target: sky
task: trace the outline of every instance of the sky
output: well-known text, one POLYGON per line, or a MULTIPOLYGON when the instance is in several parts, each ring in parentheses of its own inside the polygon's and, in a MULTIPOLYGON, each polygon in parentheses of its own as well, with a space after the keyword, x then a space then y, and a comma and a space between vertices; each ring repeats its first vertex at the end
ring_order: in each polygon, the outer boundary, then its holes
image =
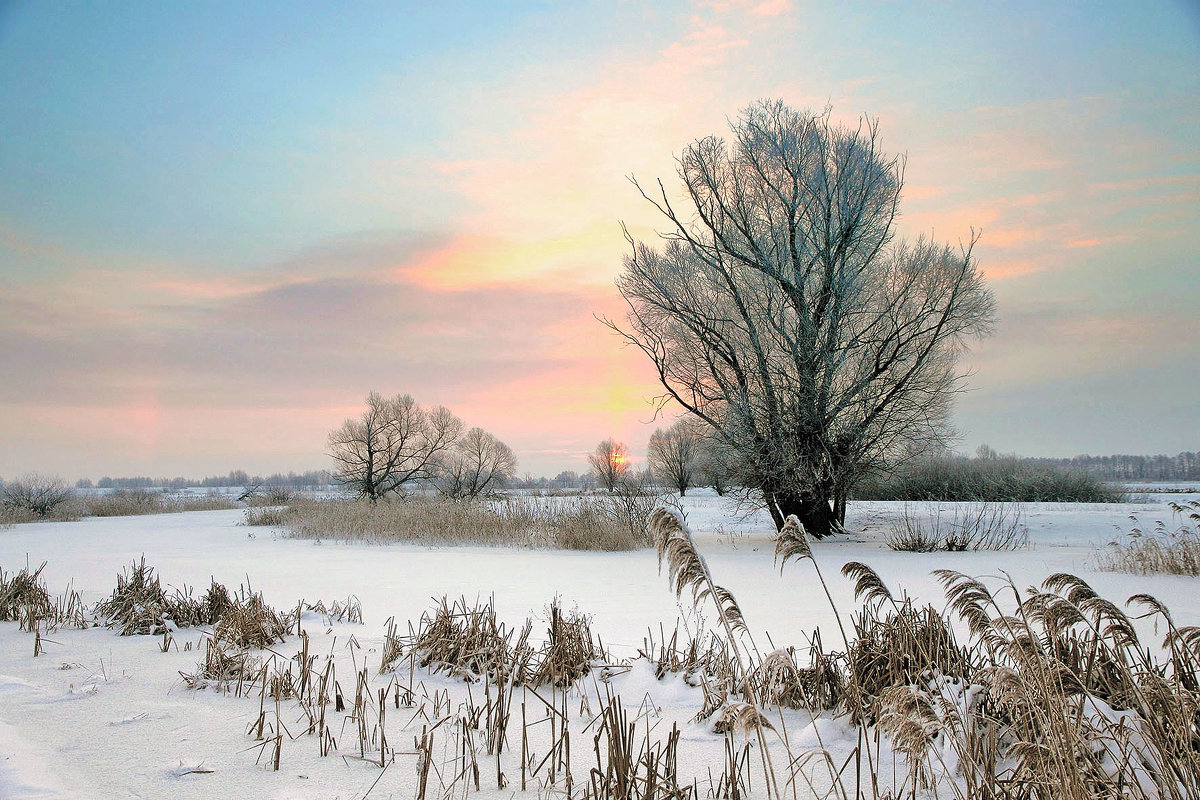
POLYGON ((741 107, 771 97, 854 124, 865 115, 878 121, 885 150, 908 155, 899 232, 956 243, 983 229, 975 255, 998 299, 998 331, 964 357, 969 389, 956 401, 957 446, 1036 455, 1179 452, 1200 447, 1200 7, 1195 2, 811 3, 782 0, 602 3, 0 2, 0 477, 38 471, 71 478, 142 474, 168 476, 324 468, 327 432, 361 411, 368 392, 412 394, 422 405, 443 404, 512 445, 523 473, 586 470, 586 453, 609 435, 628 442, 637 457, 657 424, 651 399, 661 393, 649 363, 596 320, 622 313, 614 282, 627 246, 619 224, 646 238, 663 226, 627 178, 677 185, 674 157, 694 138, 725 132, 741 107))

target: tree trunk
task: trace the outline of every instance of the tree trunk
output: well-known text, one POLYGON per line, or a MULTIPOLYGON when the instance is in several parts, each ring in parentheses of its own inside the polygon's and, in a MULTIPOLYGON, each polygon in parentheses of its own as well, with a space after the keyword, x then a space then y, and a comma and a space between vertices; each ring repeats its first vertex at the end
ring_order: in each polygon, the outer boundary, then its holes
POLYGON ((815 539, 822 539, 833 533, 837 526, 836 518, 829 499, 808 497, 804 498, 782 493, 768 495, 769 510, 778 529, 782 528, 787 516, 795 514, 807 533, 815 539))

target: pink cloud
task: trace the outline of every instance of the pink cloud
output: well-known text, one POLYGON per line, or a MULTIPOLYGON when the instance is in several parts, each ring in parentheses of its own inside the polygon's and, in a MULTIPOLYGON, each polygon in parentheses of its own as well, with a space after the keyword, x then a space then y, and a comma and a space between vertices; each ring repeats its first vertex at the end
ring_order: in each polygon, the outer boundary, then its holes
POLYGON ((1074 239, 1066 242, 1065 246, 1072 249, 1085 248, 1090 248, 1110 244, 1130 241, 1132 237, 1128 235, 1116 235, 1112 236, 1078 239, 1074 239))

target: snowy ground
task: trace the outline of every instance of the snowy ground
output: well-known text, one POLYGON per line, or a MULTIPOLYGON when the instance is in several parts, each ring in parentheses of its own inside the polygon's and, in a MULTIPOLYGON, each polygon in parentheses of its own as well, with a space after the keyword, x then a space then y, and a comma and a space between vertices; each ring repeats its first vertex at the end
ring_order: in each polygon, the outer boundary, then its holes
MULTIPOLYGON (((552 597, 593 616, 593 629, 618 656, 633 657, 648 629, 671 628, 681 612, 651 552, 597 553, 342 544, 291 540, 269 529, 242 527, 240 510, 20 525, 0 532, 0 566, 10 571, 47 562, 43 575, 53 595, 72 582, 90 604, 111 592, 118 572, 143 554, 169 584, 206 588, 211 577, 232 587, 247 581, 278 609, 294 608, 298 600, 361 599, 365 625, 333 625, 305 618, 313 652, 335 656, 342 683, 353 685, 353 672, 365 663, 375 677, 386 620, 415 621, 441 596, 492 599, 502 620, 517 626, 527 617, 541 620, 552 597)), ((414 756, 405 754, 421 726, 398 711, 388 735, 401 751, 387 772, 353 758, 320 758, 313 736, 285 742, 279 772, 272 771, 246 730, 259 713, 259 700, 185 689, 178 672, 194 670, 201 654, 183 648, 202 639, 200 632, 180 632, 177 650, 161 653, 158 638, 120 637, 105 629, 53 633, 45 654, 34 659, 32 636, 0 622, 0 798, 77 797, 414 797, 414 756)), ((1039 504, 1026 507, 1032 546, 1016 553, 893 553, 883 544, 885 522, 902 508, 894 503, 853 503, 848 526, 859 533, 815 545, 816 558, 844 615, 856 606, 839 567, 852 560, 871 564, 893 588, 941 605, 942 595, 929 571, 944 566, 977 575, 1009 574, 1020 587, 1037 583, 1053 572, 1075 572, 1116 602, 1145 591, 1167 602, 1180 625, 1200 623, 1197 579, 1169 576, 1145 577, 1095 572, 1091 559, 1135 514, 1148 527, 1158 518, 1170 523, 1169 501, 1182 502, 1196 495, 1151 495, 1145 503, 1116 505, 1039 504)), ((741 518, 721 499, 701 493, 684 501, 688 519, 716 579, 734 593, 761 648, 804 643, 817 627, 828 649, 841 647, 829 606, 808 563, 789 564, 781 575, 772 558, 772 527, 764 514, 741 518)), ((700 693, 676 680, 656 682, 641 663, 611 682, 631 711, 666 732, 677 721, 682 731, 680 763, 701 779, 721 756, 723 739, 688 721, 701 705, 700 693)), ((787 723, 794 740, 816 744, 809 720, 792 714, 787 723)), ((589 733, 576 743, 577 776, 595 761, 589 733)), ((450 689, 457 703, 464 686, 443 677, 425 678, 425 690, 450 689)), ((839 722, 821 720, 822 742, 838 752, 839 722)), ((576 693, 569 700, 582 719, 599 704, 576 693)), ((483 789, 497 795, 494 760, 484 771, 483 789)), ((502 763, 511 796, 517 767, 512 760, 502 763)), ((356 752, 349 730, 338 743, 341 753, 356 752)), ((291 640, 276 649, 287 657, 297 650, 291 640)))

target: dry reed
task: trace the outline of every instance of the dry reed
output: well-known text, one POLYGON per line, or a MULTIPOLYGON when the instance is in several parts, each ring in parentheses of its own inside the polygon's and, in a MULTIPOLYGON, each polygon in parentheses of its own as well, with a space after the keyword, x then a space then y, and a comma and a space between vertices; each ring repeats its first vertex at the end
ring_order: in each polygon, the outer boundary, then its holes
POLYGON ((1148 574, 1160 573, 1195 576, 1200 575, 1200 524, 1200 501, 1191 501, 1185 504, 1169 503, 1176 525, 1171 529, 1163 520, 1156 520, 1153 530, 1143 531, 1134 515, 1129 516, 1135 525, 1128 534, 1111 542, 1097 557, 1098 566, 1104 570, 1148 574))

